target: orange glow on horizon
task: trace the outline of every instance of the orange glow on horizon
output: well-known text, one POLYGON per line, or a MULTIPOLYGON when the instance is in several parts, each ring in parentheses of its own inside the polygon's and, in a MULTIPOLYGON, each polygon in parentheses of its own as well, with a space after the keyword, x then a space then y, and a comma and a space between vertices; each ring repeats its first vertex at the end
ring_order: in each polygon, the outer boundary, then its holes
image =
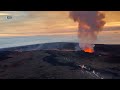
POLYGON ((120 26, 120 22, 109 22, 105 24, 105 27, 107 27, 114 26, 112 27, 116 26, 120 26))
POLYGON ((8 37, 11 36, 9 37, 13 36, 12 37, 16 36, 14 37, 19 36, 47 36, 52 35, 50 36, 55 35, 59 35, 57 36, 61 35, 65 36, 63 35, 76 35, 78 33, 76 32, 71 32, 73 33, 69 32, 68 33, 66 32, 64 33, 47 33, 35 34, 0 34, 0 37, 8 37))
MULTIPOLYGON (((72 26, 72 23, 67 22, 69 23, 63 26, 59 28, 61 29, 55 27, 53 28, 49 28, 48 30, 40 29, 39 28, 37 24, 36 28, 35 26, 33 27, 32 25, 32 29, 33 28, 35 28, 34 31, 34 33, 31 33, 33 30, 29 28, 31 27, 31 26, 23 26, 25 27, 18 26, 18 30, 15 29, 14 31, 14 27, 12 28, 11 26, 8 31, 7 29, 5 33, 9 32, 9 34, 1 34, 5 32, 2 32, 0 33, 0 37, 4 36, 2 37, 7 36, 29 36, 42 35, 42 36, 45 35, 74 35, 72 34, 76 35, 77 33, 77 27, 73 24, 72 26), (10 32, 11 29, 13 32, 10 32), (20 34, 23 33, 25 34, 20 34), (13 34, 14 33, 16 34, 13 34)), ((108 24, 107 22, 104 28, 111 27, 120 26, 120 22, 109 22, 108 24)))

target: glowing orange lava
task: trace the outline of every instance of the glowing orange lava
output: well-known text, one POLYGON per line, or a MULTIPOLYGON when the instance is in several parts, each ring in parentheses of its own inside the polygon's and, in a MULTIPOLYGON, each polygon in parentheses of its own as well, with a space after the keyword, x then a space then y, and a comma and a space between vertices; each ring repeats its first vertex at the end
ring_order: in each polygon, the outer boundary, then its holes
POLYGON ((95 52, 94 51, 94 50, 90 48, 86 48, 85 47, 84 52, 91 53, 95 52))

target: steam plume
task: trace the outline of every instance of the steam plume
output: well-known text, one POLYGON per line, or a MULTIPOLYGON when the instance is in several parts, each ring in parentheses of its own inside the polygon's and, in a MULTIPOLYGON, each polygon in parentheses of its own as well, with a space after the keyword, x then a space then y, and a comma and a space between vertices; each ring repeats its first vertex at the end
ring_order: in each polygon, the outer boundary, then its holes
POLYGON ((71 18, 76 22, 78 22, 78 31, 79 45, 81 49, 87 52, 88 51, 89 53, 91 49, 91 52, 94 52, 94 43, 97 38, 98 31, 99 32, 100 32, 104 26, 105 25, 105 21, 103 20, 105 17, 105 16, 102 12, 96 11, 70 11, 69 16, 70 14, 70 18, 71 18))

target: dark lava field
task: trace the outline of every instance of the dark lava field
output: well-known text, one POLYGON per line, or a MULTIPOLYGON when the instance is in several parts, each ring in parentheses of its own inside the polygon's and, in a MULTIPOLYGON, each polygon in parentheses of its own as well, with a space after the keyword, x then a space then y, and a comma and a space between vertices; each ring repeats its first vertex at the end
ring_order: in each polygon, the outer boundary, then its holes
MULTIPOLYGON (((95 47, 95 52, 93 53, 86 53, 82 51, 76 51, 72 48, 77 44, 68 43, 64 44, 64 46, 62 42, 61 48, 57 48, 56 50, 56 45, 52 44, 51 43, 52 48, 47 48, 46 51, 44 46, 44 49, 39 48, 32 50, 24 50, 22 49, 23 47, 1 50, 0 53, 0 79, 120 79, 120 45, 103 45, 97 44, 95 47)), ((30 46, 25 46, 28 47, 30 46)))

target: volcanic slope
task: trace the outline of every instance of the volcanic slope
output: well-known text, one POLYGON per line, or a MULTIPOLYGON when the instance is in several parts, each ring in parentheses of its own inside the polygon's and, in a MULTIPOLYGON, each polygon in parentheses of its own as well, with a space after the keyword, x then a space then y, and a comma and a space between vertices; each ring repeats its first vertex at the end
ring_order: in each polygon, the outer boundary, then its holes
POLYGON ((60 50, 44 50, 24 51, 20 52, 14 51, 6 51, 0 52, 0 79, 120 79, 120 49, 119 51, 120 45, 96 45, 95 50, 96 52, 91 54, 80 51, 60 50))

